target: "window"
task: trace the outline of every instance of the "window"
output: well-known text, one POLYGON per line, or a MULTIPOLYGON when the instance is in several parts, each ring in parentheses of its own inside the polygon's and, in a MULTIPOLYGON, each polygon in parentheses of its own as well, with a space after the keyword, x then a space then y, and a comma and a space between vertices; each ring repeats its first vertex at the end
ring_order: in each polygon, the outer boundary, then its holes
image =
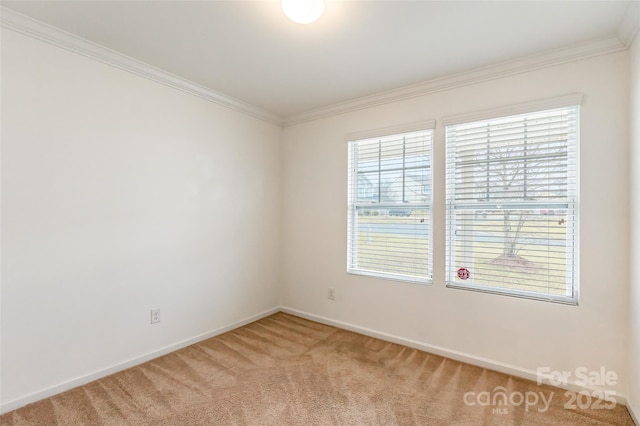
POLYGON ((421 123, 426 130, 418 130, 386 136, 351 139, 348 148, 349 169, 348 186, 348 252, 347 269, 350 273, 416 282, 431 282, 432 276, 431 212, 432 196, 431 148, 433 135, 433 123, 421 123))
POLYGON ((569 303, 577 303, 578 172, 578 105, 480 121, 453 123, 446 126, 446 201, 447 211, 446 274, 447 286, 569 303))

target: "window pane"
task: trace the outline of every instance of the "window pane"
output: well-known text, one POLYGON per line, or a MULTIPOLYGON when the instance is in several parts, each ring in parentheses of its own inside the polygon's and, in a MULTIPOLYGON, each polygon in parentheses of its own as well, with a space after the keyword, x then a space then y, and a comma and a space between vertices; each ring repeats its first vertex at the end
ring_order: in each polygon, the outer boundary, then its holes
POLYGON ((559 109, 449 126, 446 130, 447 162, 447 285, 452 286, 571 302, 575 302, 577 294, 577 229, 576 225, 577 185, 578 107, 568 107, 559 109))
POLYGON ((432 258, 430 245, 431 197, 431 154, 432 130, 386 136, 379 138, 349 142, 349 218, 348 241, 348 272, 381 277, 419 282, 425 282, 431 279, 432 258))
POLYGON ((426 209, 401 207, 388 209, 362 208, 357 209, 357 223, 355 227, 356 233, 357 255, 352 266, 355 269, 419 277, 430 277, 430 228, 430 211, 426 209))
POLYGON ((448 230, 452 235, 453 242, 450 253, 452 270, 456 271, 452 281, 461 285, 482 286, 523 291, 560 296, 572 296, 572 281, 567 281, 567 272, 572 273, 573 233, 572 212, 566 208, 557 207, 542 209, 495 209, 491 210, 459 209, 455 210, 455 219, 448 230), (460 269, 467 269, 469 274, 457 274, 460 269))

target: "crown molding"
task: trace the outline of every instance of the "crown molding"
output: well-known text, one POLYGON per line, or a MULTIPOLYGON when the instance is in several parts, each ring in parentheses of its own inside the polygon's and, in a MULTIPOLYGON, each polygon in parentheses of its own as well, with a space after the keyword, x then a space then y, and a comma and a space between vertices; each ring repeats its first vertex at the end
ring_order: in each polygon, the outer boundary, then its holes
POLYGON ((523 73, 624 50, 629 47, 640 30, 640 0, 632 0, 618 31, 618 36, 575 45, 469 70, 343 102, 293 115, 283 118, 271 112, 213 90, 93 42, 0 6, 0 26, 109 65, 142 77, 278 126, 288 126, 390 103, 517 74, 523 73))
POLYGON ((298 114, 292 115, 285 118, 284 125, 288 126, 345 113, 382 105, 486 81, 545 68, 602 55, 626 50, 626 46, 617 37, 613 37, 545 52, 453 74, 419 83, 344 102, 298 114))
POLYGON ((629 5, 618 30, 618 37, 623 44, 628 48, 633 42, 640 30, 640 0, 632 0, 629 5))
POLYGON ((0 26, 95 60, 150 80, 201 98, 205 100, 231 109, 278 126, 283 126, 283 121, 280 116, 242 101, 207 88, 203 86, 143 62, 75 35, 18 13, 3 6, 0 9, 0 26))

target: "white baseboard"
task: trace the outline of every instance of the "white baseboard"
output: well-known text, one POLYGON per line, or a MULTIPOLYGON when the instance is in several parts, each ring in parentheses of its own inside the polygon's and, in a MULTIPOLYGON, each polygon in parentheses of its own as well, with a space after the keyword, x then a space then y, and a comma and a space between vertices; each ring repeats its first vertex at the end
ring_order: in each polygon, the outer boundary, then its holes
MULTIPOLYGON (((280 311, 321 323, 390 342, 399 344, 469 364, 537 382, 539 377, 536 371, 523 368, 462 352, 420 342, 381 332, 364 327, 332 319, 283 306, 280 311)), ((562 386, 551 385, 548 377, 541 377, 541 382, 563 389, 576 392, 583 391, 591 392, 607 390, 598 388, 580 385, 573 380, 562 386)), ((613 395, 618 404, 627 405, 627 396, 617 393, 613 395)), ((637 424, 637 419, 633 417, 637 424)))
POLYGON ((143 363, 199 342, 224 333, 271 315, 280 311, 280 307, 276 307, 244 319, 216 329, 209 332, 192 337, 148 353, 77 378, 58 384, 37 392, 3 403, 0 407, 0 414, 6 413, 29 404, 91 382, 143 363))
POLYGON ((626 406, 636 426, 640 426, 640 417, 637 416, 636 413, 640 413, 640 412, 636 411, 634 411, 630 402, 628 400, 626 406))

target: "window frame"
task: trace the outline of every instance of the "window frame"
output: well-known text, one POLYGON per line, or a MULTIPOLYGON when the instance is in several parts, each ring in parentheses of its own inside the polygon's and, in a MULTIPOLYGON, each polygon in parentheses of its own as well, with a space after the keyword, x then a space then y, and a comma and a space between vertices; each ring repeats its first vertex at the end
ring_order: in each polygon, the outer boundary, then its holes
MULTIPOLYGON (((426 285, 431 285, 433 281, 433 204, 434 198, 433 191, 434 187, 433 180, 433 149, 435 140, 435 119, 368 131, 346 134, 348 165, 347 190, 347 273, 353 275, 426 285), (421 131, 429 132, 429 179, 430 187, 428 200, 421 203, 393 203, 383 202, 367 204, 358 201, 358 185, 353 186, 353 180, 358 178, 357 162, 354 157, 353 150, 357 143, 377 138, 399 137, 403 135, 421 131), (427 263, 428 277, 422 277, 397 273, 392 273, 368 269, 358 268, 354 259, 357 255, 357 243, 353 243, 358 234, 353 235, 353 230, 357 229, 358 213, 359 209, 403 209, 404 206, 408 209, 423 209, 428 210, 429 219, 428 242, 428 256, 424 259, 427 263)), ((403 174, 406 169, 403 165, 403 174)))
MULTIPOLYGON (((484 121, 505 119, 511 117, 563 108, 576 107, 575 164, 575 194, 572 200, 567 193, 566 200, 558 201, 555 205, 565 205, 568 210, 573 212, 573 225, 571 255, 573 271, 567 265, 565 269, 566 281, 571 274, 572 294, 562 296, 545 293, 475 284, 460 284, 453 280, 452 250, 454 250, 456 239, 454 224, 457 207, 463 207, 463 203, 451 201, 449 192, 446 188, 456 184, 450 181, 456 165, 451 163, 450 154, 445 156, 445 241, 445 279, 446 287, 537 300, 573 305, 578 305, 580 290, 580 225, 579 221, 580 213, 580 109, 583 96, 578 93, 554 98, 513 105, 505 107, 448 117, 443 120, 445 145, 449 149, 449 141, 447 137, 447 127, 484 121)), ((551 205, 555 202, 542 201, 528 202, 502 202, 501 204, 515 205, 520 203, 520 209, 531 206, 551 205)), ((476 203, 472 210, 477 211, 495 204, 493 203, 476 203)))

